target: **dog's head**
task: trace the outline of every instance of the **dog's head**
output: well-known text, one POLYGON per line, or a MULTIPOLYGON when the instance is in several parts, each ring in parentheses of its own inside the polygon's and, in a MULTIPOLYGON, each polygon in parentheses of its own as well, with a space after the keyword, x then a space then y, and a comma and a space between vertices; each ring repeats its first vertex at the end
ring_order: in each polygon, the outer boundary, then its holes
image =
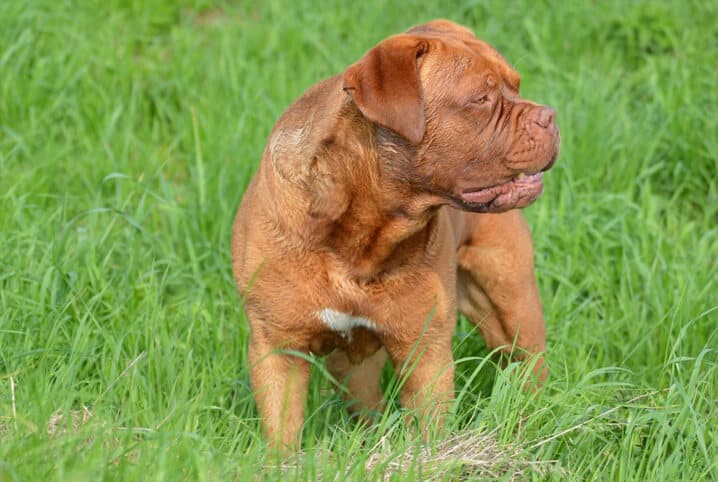
POLYGON ((542 172, 553 166, 558 154, 559 138, 554 109, 520 98, 519 93, 520 76, 494 48, 479 40, 466 28, 445 20, 438 20, 410 29, 407 33, 391 37, 383 41, 344 72, 344 88, 364 117, 378 125, 378 142, 385 141, 403 145, 403 151, 411 153, 395 174, 418 189, 462 209, 478 212, 499 212, 528 205, 542 193, 542 172))

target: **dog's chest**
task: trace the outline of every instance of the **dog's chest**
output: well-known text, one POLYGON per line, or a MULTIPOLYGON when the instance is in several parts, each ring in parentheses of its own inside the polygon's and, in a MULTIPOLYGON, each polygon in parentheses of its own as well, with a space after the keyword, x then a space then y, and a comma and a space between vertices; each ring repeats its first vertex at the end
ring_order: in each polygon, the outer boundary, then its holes
POLYGON ((318 312, 319 319, 331 330, 338 333, 342 336, 349 338, 351 341, 351 331, 355 328, 365 328, 376 332, 376 324, 371 319, 360 316, 356 316, 329 308, 324 308, 318 312))
POLYGON ((380 284, 362 284, 352 277, 344 264, 331 258, 328 263, 327 275, 328 281, 326 288, 324 302, 316 306, 314 314, 319 321, 322 328, 340 336, 348 342, 352 342, 352 332, 363 328, 373 333, 377 332, 383 320, 377 320, 360 308, 365 308, 369 306, 380 306, 385 303, 383 291, 380 284))
POLYGON ((379 337, 379 331, 376 323, 367 317, 359 316, 332 308, 323 308, 315 313, 321 327, 310 340, 310 349, 314 354, 325 355, 337 348, 345 351, 352 363, 357 363, 366 357, 372 354, 382 346, 379 337))

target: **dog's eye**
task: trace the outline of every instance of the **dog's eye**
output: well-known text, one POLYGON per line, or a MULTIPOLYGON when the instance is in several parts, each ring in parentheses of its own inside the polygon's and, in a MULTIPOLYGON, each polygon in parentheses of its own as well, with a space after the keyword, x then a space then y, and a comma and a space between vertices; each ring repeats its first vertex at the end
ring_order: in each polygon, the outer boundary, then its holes
POLYGON ((489 101, 489 96, 490 95, 486 94, 484 95, 476 98, 471 101, 470 104, 480 106, 484 104, 489 101))

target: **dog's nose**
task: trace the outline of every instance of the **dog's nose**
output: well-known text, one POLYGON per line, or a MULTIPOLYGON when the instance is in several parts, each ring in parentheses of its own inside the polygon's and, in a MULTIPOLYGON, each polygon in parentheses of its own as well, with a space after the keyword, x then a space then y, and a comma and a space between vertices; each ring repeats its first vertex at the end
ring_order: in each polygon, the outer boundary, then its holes
POLYGON ((538 113, 536 119, 536 123, 540 125, 540 126, 544 128, 548 128, 554 124, 555 120, 556 113, 554 109, 549 107, 542 107, 538 113))

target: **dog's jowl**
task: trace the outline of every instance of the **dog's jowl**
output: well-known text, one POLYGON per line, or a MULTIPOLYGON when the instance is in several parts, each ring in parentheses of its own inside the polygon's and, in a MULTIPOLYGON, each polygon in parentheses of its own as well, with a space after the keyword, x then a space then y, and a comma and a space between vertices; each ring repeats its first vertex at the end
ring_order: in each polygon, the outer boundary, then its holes
POLYGON ((459 310, 476 325, 490 347, 500 347, 520 357, 536 354, 535 373, 539 380, 547 375, 541 355, 545 348, 544 322, 534 274, 533 247, 528 227, 520 211, 542 194, 542 174, 553 165, 558 153, 559 137, 554 110, 519 97, 520 76, 494 48, 476 38, 468 29, 440 19, 383 40, 343 72, 312 87, 282 114, 271 134, 260 165, 245 194, 235 220, 232 243, 233 269, 251 329, 249 352, 252 385, 268 442, 279 449, 298 446, 310 370, 309 363, 295 352, 327 355, 328 370, 346 384, 353 411, 382 409, 380 374, 387 359, 400 371, 409 356, 418 356, 402 387, 401 404, 416 411, 423 425, 440 422, 454 396, 451 340, 459 310))

